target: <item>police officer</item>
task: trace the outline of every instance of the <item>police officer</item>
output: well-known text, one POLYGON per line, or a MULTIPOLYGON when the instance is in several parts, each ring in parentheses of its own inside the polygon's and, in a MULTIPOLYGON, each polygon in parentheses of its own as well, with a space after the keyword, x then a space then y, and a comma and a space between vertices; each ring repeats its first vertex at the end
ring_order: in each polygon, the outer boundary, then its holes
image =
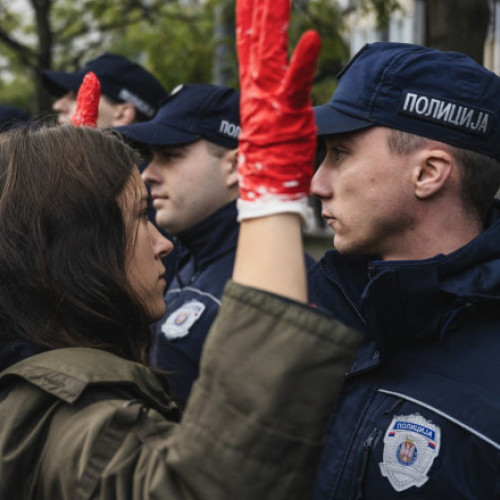
POLYGON ((493 199, 500 183, 500 78, 461 53, 443 52, 415 45, 382 42, 365 46, 340 75, 339 84, 330 102, 316 109, 316 122, 326 147, 326 157, 312 180, 311 192, 321 200, 323 216, 334 231, 334 250, 328 252, 309 275, 311 300, 364 332, 366 338, 348 375, 347 384, 333 414, 316 484, 314 499, 495 498, 500 494, 500 404, 498 353, 500 349, 500 204, 493 199))
POLYGON ((221 295, 226 282, 231 277, 239 228, 237 220, 236 201, 238 194, 237 161, 239 126, 239 92, 228 87, 205 84, 185 84, 176 88, 162 104, 156 116, 150 121, 115 128, 132 142, 150 147, 152 159, 142 173, 143 179, 149 187, 157 224, 169 234, 174 235, 178 254, 174 278, 168 283, 165 299, 167 310, 165 316, 155 326, 156 336, 151 358, 153 365, 165 371, 170 393, 179 405, 184 405, 193 382, 198 377, 198 367, 204 340, 219 308, 221 295))
POLYGON ((110 53, 106 53, 88 62, 79 70, 72 72, 46 70, 42 71, 42 81, 48 92, 56 98, 52 108, 58 115, 58 123, 70 123, 76 108, 76 95, 86 73, 91 71, 97 75, 101 85, 101 96, 99 104, 97 127, 103 128, 123 125, 151 119, 156 112, 160 101, 166 97, 167 93, 157 78, 139 64, 133 62, 122 56, 110 53))

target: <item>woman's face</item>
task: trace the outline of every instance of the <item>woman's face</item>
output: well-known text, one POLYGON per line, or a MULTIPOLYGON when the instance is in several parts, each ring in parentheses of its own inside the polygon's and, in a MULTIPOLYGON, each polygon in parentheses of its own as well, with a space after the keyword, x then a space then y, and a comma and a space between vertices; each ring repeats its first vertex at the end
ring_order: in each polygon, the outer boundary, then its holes
POLYGON ((138 169, 134 168, 131 176, 119 198, 119 202, 123 210, 128 242, 125 263, 127 280, 146 308, 151 320, 154 321, 162 317, 165 312, 164 293, 166 284, 165 277, 165 268, 161 259, 172 251, 173 245, 169 240, 162 236, 153 224, 148 220, 148 195, 144 184, 140 176, 138 169))

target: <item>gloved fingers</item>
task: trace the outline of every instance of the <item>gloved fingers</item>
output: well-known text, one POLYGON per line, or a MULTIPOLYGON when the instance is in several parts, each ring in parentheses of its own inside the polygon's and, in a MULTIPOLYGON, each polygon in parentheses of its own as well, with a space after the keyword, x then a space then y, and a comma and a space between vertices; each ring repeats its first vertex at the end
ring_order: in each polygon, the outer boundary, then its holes
POLYGON ((314 74, 320 50, 321 40, 317 32, 313 30, 309 30, 302 35, 295 49, 285 78, 282 87, 282 92, 286 95, 290 106, 297 109, 306 106, 308 103, 314 74))
POLYGON ((71 119, 72 124, 76 126, 83 126, 96 127, 98 118, 100 94, 100 83, 98 77, 92 72, 87 72, 79 88, 77 95, 77 100, 75 112, 71 119))
POLYGON ((279 85, 281 82, 286 70, 288 61, 288 30, 290 15, 291 4, 290 0, 257 0, 262 4, 263 10, 262 15, 254 27, 258 37, 258 49, 256 55, 258 59, 259 71, 259 82, 263 88, 271 90, 273 85, 279 85))
POLYGON ((254 35, 252 28, 253 17, 254 13, 254 6, 259 0, 237 0, 236 7, 236 45, 239 65, 240 83, 244 81, 249 70, 250 61, 250 57, 254 35))

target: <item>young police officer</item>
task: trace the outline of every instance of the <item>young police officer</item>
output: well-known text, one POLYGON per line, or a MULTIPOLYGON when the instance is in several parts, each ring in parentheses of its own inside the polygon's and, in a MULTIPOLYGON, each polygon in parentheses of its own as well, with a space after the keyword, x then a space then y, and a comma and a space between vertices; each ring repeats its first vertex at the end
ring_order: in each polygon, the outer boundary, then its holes
POLYGON ((422 499, 495 498, 500 494, 500 392, 498 388, 500 340, 500 205, 493 200, 500 183, 500 78, 461 53, 448 53, 413 45, 375 42, 361 50, 340 76, 339 85, 329 104, 316 108, 316 123, 326 146, 327 156, 312 180, 311 192, 321 200, 323 216, 334 230, 335 251, 328 252, 310 275, 311 300, 366 333, 365 340, 349 373, 344 392, 331 420, 328 437, 317 477, 314 499, 369 499, 418 498, 422 499))
POLYGON ((179 254, 175 276, 168 285, 165 297, 167 308, 164 318, 156 324, 156 337, 152 355, 152 365, 166 370, 170 393, 181 406, 185 403, 193 382, 197 378, 202 346, 209 329, 218 311, 223 288, 232 273, 239 227, 235 201, 238 195, 237 160, 238 135, 240 130, 239 109, 239 92, 231 88, 206 84, 187 84, 177 87, 162 104, 156 116, 150 121, 116 129, 130 140, 151 147, 152 159, 141 175, 150 189, 157 225, 169 234, 174 235, 179 254))

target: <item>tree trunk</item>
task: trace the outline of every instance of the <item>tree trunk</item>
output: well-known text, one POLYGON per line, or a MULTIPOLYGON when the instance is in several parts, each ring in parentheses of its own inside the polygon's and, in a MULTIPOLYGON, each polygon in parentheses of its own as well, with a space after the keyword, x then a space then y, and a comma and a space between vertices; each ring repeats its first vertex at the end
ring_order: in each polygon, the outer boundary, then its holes
POLYGON ((484 46, 490 17, 489 0, 425 0, 426 24, 425 45, 442 50, 463 52, 482 64, 484 55, 484 46))
POLYGON ((31 0, 35 12, 36 30, 38 37, 38 54, 36 66, 34 70, 36 102, 36 113, 49 112, 51 105, 51 99, 49 95, 45 90, 42 84, 41 73, 43 69, 50 69, 52 64, 52 54, 53 44, 52 33, 50 23, 50 12, 52 0, 31 0))
POLYGON ((224 0, 217 3, 214 9, 214 43, 215 45, 213 67, 213 83, 217 85, 236 86, 238 77, 237 68, 234 63, 235 59, 235 50, 234 46, 235 38, 235 0, 224 0))

